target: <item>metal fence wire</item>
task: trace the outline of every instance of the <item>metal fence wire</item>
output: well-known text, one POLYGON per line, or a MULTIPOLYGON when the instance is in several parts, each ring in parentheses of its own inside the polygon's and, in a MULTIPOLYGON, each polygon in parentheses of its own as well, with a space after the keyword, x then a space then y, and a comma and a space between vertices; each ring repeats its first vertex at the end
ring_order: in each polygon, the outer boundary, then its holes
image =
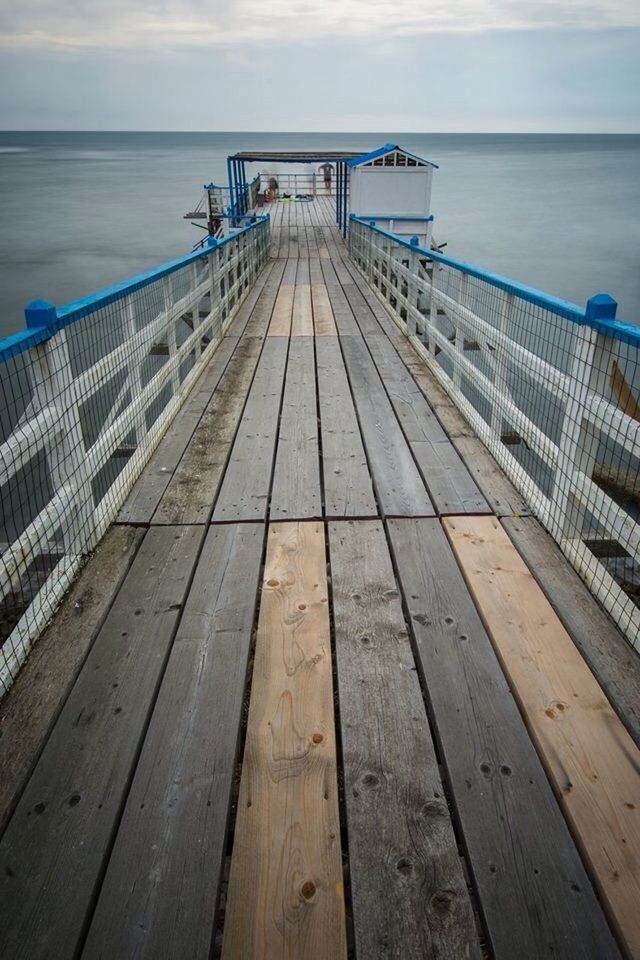
POLYGON ((584 309, 440 254, 378 227, 375 223, 351 216, 349 234, 350 253, 354 261, 427 362, 428 366, 591 590, 636 649, 640 648, 640 328, 614 320, 616 303, 605 294, 595 295, 584 309))
POLYGON ((85 558, 103 535, 166 429, 216 347, 268 256, 268 217, 262 217, 203 249, 86 299, 58 309, 37 301, 27 308, 27 330, 0 343, 0 698, 11 684, 35 637, 41 632, 85 558))

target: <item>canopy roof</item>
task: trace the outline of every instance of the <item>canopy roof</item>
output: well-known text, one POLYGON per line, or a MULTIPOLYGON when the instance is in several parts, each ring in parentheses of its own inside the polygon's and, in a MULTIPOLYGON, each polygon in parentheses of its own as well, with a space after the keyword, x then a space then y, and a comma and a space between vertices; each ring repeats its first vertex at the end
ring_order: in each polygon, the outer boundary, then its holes
POLYGON ((342 161, 361 156, 356 152, 350 151, 321 150, 323 151, 295 151, 291 152, 269 151, 261 152, 245 151, 234 154, 229 159, 247 162, 294 163, 319 163, 325 161, 342 161))
POLYGON ((411 159, 419 164, 433 167, 437 169, 437 165, 432 162, 413 154, 396 144, 392 143, 387 143, 366 153, 353 156, 346 161, 348 166, 352 167, 367 163, 373 160, 395 151, 411 159))

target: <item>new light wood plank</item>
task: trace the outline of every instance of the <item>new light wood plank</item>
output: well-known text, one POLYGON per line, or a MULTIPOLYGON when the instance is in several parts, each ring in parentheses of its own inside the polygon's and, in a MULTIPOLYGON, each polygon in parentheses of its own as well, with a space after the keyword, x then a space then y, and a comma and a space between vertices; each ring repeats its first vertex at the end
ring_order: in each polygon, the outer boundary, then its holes
POLYGON ((82 960, 127 960, 131 958, 209 960, 225 852, 225 846, 264 534, 263 525, 226 525, 210 527, 197 567, 134 778, 84 950, 82 960))
POLYGON ((271 524, 269 530, 251 695, 225 921, 222 957, 226 960, 280 960, 284 957, 300 960, 339 960, 347 958, 337 791, 336 750, 334 729, 331 651, 324 536, 321 522, 271 524))
POLYGON ((374 364, 362 338, 343 336, 341 340, 346 365, 379 505, 386 516, 434 516, 434 509, 422 479, 374 364))
POLYGON ((640 659, 608 616, 600 607, 579 576, 571 567, 557 545, 534 517, 504 517, 502 524, 596 677, 614 708, 636 742, 640 747, 640 659))
POLYGON ((337 336, 337 330, 334 316, 329 297, 327 288, 324 283, 313 283, 311 287, 313 310, 313 316, 314 332, 316 337, 337 336))
POLYGON ((236 431, 260 356, 263 340, 252 338, 243 338, 230 361, 223 377, 200 421, 152 519, 153 524, 195 524, 208 522, 236 431))
POLYGON ((270 507, 271 520, 298 519, 308 519, 322 516, 322 505, 318 440, 318 420, 313 337, 293 337, 290 345, 270 507))
POLYGON ((34 647, 0 707, 0 834, 9 819, 86 656, 130 567, 144 535, 143 529, 117 525, 109 530, 68 593, 50 625, 34 647))
POLYGON ((70 960, 76 956, 100 876, 167 657, 202 536, 202 527, 150 528, 50 736, 0 844, 0 955, 6 960, 16 958, 70 960))
POLYGON ((278 292, 270 323, 267 332, 267 337, 289 337, 291 333, 291 328, 295 286, 283 283, 278 292))
POLYGON ((237 522, 266 519, 278 425, 278 420, 285 374, 289 341, 283 337, 267 337, 238 429, 213 514, 213 522, 237 522))
POLYGON ((391 957, 432 958, 480 958, 478 938, 411 649, 381 521, 331 522, 329 529, 336 648, 354 928, 357 955, 373 960, 391 957))
POLYGON ((540 588, 496 518, 448 518, 445 528, 558 796, 580 844, 618 934, 632 956, 640 955, 640 804, 640 754, 540 588))
POLYGON ((489 940, 491 956, 498 960, 538 960, 544 956, 575 960, 619 957, 618 951, 543 768, 438 520, 389 520, 388 525, 393 553, 414 639, 416 654, 461 830, 462 837, 489 940))
POLYGON ((326 516, 331 518, 352 517, 374 517, 378 515, 370 474, 339 344, 337 338, 322 337, 316 341, 316 357, 322 443, 322 463, 326 516))
POLYGON ((291 332, 291 337, 312 337, 314 333, 314 327, 311 294, 311 286, 307 283, 298 283, 295 288, 291 332))

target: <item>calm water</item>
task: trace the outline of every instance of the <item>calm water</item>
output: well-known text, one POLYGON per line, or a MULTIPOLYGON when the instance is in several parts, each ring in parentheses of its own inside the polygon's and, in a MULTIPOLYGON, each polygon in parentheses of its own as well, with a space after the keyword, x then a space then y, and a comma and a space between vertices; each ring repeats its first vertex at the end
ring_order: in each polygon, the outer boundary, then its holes
POLYGON ((620 302, 619 317, 640 323, 640 136, 338 134, 0 133, 0 335, 21 328, 23 303, 37 295, 61 304, 190 249, 201 233, 181 217, 196 205, 206 181, 226 182, 225 156, 239 149, 370 148, 389 138, 441 165, 434 178, 433 208, 437 241, 448 240, 447 252, 580 303, 599 289, 609 292, 620 302))

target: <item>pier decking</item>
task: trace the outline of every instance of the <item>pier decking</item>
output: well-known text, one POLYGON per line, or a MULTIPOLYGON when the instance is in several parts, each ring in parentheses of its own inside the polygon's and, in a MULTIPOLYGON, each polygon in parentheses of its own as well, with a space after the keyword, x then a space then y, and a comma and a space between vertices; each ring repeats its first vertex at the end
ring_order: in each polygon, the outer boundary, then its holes
POLYGON ((639 793, 636 743, 640 738, 638 658, 599 608, 428 371, 349 258, 327 199, 271 206, 271 258, 102 542, 1 707, 0 954, 4 960, 187 958, 322 960, 393 958, 580 960, 640 956, 639 793))

